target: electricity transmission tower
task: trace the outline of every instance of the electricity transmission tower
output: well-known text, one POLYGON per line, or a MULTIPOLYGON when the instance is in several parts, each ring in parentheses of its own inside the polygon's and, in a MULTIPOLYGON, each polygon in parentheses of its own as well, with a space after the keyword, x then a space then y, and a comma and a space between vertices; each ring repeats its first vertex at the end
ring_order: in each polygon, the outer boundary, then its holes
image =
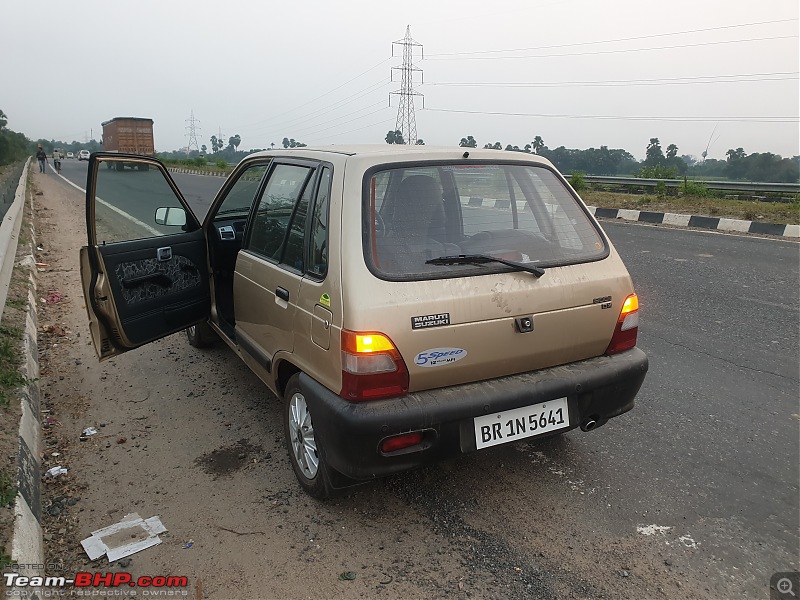
POLYGON ((408 25, 404 39, 392 43, 392 56, 394 56, 394 45, 403 45, 403 67, 392 67, 392 81, 395 69, 401 71, 401 89, 390 93, 390 105, 392 95, 400 95, 396 125, 396 131, 400 131, 406 144, 417 144, 417 132, 415 119, 414 96, 421 96, 424 109, 424 95, 414 90, 414 72, 420 72, 420 83, 422 83, 422 70, 414 66, 414 48, 419 47, 420 58, 424 58, 422 45, 411 38, 410 25, 408 25))
POLYGON ((187 155, 193 149, 200 151, 199 145, 197 139, 197 134, 200 129, 199 125, 200 121, 194 118, 193 109, 191 112, 190 118, 186 120, 188 124, 186 128, 188 132, 189 141, 187 147, 187 155))

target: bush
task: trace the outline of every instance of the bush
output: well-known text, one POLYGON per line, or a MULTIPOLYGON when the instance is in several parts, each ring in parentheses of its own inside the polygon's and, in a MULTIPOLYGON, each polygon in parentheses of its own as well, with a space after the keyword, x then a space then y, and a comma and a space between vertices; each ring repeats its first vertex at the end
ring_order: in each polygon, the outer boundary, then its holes
POLYGON ((207 162, 205 158, 203 157, 197 157, 193 159, 194 166, 201 167, 202 167, 206 166, 207 162))
POLYGON ((683 191, 684 195, 699 197, 710 197, 715 195, 714 193, 701 183, 693 181, 685 180, 684 182, 683 191))
POLYGON ((585 190, 587 186, 585 180, 585 173, 578 171, 573 171, 569 177, 569 181, 574 190, 578 192, 585 190))
POLYGON ((223 169, 223 170, 227 168, 227 162, 224 160, 219 160, 215 163, 218 168, 223 169))
POLYGON ((653 166, 643 166, 635 176, 639 178, 654 179, 673 179, 678 176, 678 172, 676 168, 672 167, 666 167, 662 165, 657 165, 653 166))

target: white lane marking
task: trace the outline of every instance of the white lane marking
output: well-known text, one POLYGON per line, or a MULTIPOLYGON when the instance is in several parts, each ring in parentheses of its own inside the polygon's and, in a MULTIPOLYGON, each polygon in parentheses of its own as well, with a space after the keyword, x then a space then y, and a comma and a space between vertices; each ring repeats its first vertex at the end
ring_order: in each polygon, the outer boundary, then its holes
MULTIPOLYGON (((163 236, 162 232, 159 231, 109 203, 96 196, 96 201, 106 207, 116 212, 120 215, 128 219, 138 226, 143 228, 150 233, 156 236, 163 236)), ((86 190, 69 180, 59 173, 57 173, 58 177, 62 178, 65 182, 86 194, 86 190)))

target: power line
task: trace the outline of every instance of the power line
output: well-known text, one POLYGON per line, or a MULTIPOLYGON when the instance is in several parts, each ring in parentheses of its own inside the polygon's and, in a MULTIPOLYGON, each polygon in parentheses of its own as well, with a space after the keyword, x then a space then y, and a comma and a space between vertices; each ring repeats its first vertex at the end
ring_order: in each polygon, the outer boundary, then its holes
POLYGON ((780 116, 714 117, 664 117, 642 116, 594 115, 551 114, 535 113, 523 113, 478 111, 447 109, 426 108, 425 110, 435 112, 503 116, 526 117, 553 118, 609 120, 638 121, 690 122, 739 122, 762 123, 800 123, 800 118, 796 116, 780 116))
POLYGON ((261 125, 267 123, 284 115, 288 114, 306 106, 338 90, 369 72, 379 67, 389 60, 392 57, 387 57, 372 67, 350 79, 305 103, 296 106, 282 113, 274 115, 267 119, 251 124, 238 127, 238 129, 245 129, 261 125))
POLYGON ((320 116, 329 114, 333 110, 348 105, 357 100, 366 96, 380 87, 384 86, 388 82, 382 81, 375 84, 371 85, 343 99, 299 117, 293 118, 283 122, 249 131, 247 135, 268 135, 264 133, 256 133, 259 129, 263 130, 268 127, 267 132, 270 134, 279 129, 284 129, 308 122, 312 121, 320 116))
POLYGON ((309 135, 306 132, 310 131, 310 135, 313 135, 322 131, 333 128, 365 118, 387 108, 384 101, 373 105, 372 105, 333 119, 304 128, 297 130, 293 130, 292 134, 299 135, 309 135), (318 130, 318 127, 339 121, 339 120, 356 114, 363 111, 374 108, 380 103, 381 108, 351 120, 336 124, 326 129, 318 130))
POLYGON ((534 82, 425 82, 425 86, 480 87, 515 87, 524 88, 531 87, 536 88, 559 87, 609 87, 639 85, 675 85, 731 83, 767 81, 780 81, 797 80, 800 72, 787 72, 743 74, 668 78, 621 80, 589 81, 534 82))
POLYGON ((732 25, 667 33, 595 41, 522 48, 448 53, 429 54, 428 58, 444 56, 457 56, 475 54, 488 54, 506 52, 518 52, 575 47, 591 45, 632 41, 698 33, 746 27, 792 22, 796 22, 799 19, 784 19, 778 20, 732 25))
POLYGON ((334 129, 340 126, 360 120, 372 115, 378 113, 387 109, 384 105, 382 108, 378 109, 360 117, 329 127, 319 130, 310 132, 308 135, 312 136, 329 130, 334 129))
POLYGON ((337 136, 341 136, 373 127, 375 127, 382 124, 386 125, 391 126, 391 121, 387 121, 387 119, 382 119, 382 120, 368 125, 335 134, 337 136))
POLYGON ((441 61, 446 60, 508 60, 538 58, 582 56, 628 53, 636 52, 677 49, 740 43, 746 43, 764 41, 773 41, 785 39, 796 39, 798 35, 789 35, 785 36, 777 36, 709 42, 700 42, 696 43, 667 46, 611 50, 606 50, 587 52, 566 53, 554 54, 543 54, 524 56, 467 56, 451 58, 428 58, 427 60, 441 61))

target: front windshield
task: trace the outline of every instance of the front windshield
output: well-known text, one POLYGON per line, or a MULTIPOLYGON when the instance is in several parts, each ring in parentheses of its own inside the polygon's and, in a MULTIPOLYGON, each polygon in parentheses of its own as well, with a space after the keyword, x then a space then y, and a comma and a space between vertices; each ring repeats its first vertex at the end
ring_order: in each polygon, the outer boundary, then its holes
POLYGON ((365 181, 365 250, 368 263, 380 274, 408 279, 457 276, 512 269, 499 263, 455 264, 429 263, 430 259, 462 255, 487 255, 514 262, 543 267, 579 263, 603 258, 608 252, 604 239, 570 192, 553 171, 543 166, 511 164, 461 164, 454 165, 398 167, 372 173, 365 181))

